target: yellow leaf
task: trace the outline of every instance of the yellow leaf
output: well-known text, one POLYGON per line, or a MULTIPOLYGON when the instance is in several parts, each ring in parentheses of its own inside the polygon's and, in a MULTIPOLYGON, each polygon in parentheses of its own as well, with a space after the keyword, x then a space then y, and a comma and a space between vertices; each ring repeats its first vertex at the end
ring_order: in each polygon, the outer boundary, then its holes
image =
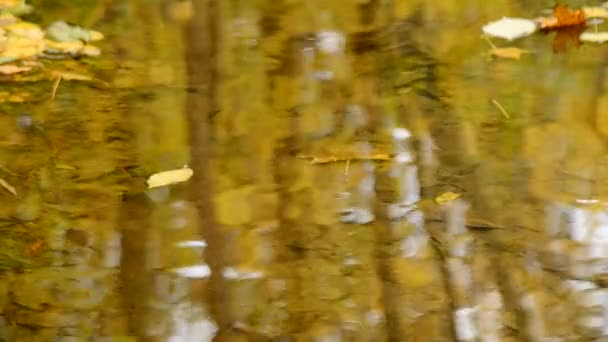
POLYGON ((7 75, 12 74, 26 72, 31 70, 31 67, 25 67, 19 66, 12 64, 7 64, 3 65, 0 65, 0 73, 3 74, 7 75))
POLYGON ((304 159, 310 159, 312 164, 324 164, 336 162, 359 161, 363 161, 367 160, 374 161, 388 161, 392 160, 391 155, 382 153, 374 153, 376 154, 362 155, 350 155, 334 156, 330 155, 326 156, 311 156, 301 155, 297 157, 304 159))
POLYGON ((98 31, 93 30, 89 30, 90 40, 93 41, 99 41, 104 39, 104 34, 98 31))
POLYGON ((12 194, 16 196, 17 194, 16 189, 11 185, 1 178, 0 179, 0 186, 1 186, 12 194))
POLYGON ((193 174, 193 170, 189 168, 185 167, 185 168, 166 171, 160 172, 152 175, 147 179, 148 188, 152 188, 164 186, 187 181, 191 178, 193 174))
POLYGON ((70 54, 77 54, 81 52, 84 47, 84 43, 81 41, 68 41, 64 42, 54 41, 49 39, 45 40, 45 49, 54 52, 60 52, 70 54))
POLYGON ((31 57, 35 56, 44 51, 44 40, 35 40, 25 37, 14 36, 10 36, 4 43, 4 47, 0 54, 1 57, 20 59, 31 57))
POLYGON ((82 55, 92 57, 96 57, 100 55, 101 54, 101 50, 97 47, 92 45, 86 44, 88 45, 85 45, 81 52, 82 55))
POLYGON ((452 192, 446 192, 440 195, 435 198, 436 203, 441 204, 447 203, 452 201, 460 197, 460 194, 452 192))
POLYGON ((68 81, 90 81, 93 79, 90 76, 76 73, 64 71, 52 71, 51 74, 54 79, 61 77, 61 79, 68 81))
POLYGON ((489 51, 490 55, 496 57, 504 58, 513 59, 519 60, 522 54, 529 53, 529 51, 522 49, 514 47, 506 47, 504 48, 494 48, 489 51))
POLYGON ((33 23, 24 21, 20 21, 4 26, 5 30, 15 35, 34 40, 42 40, 45 34, 43 30, 37 25, 33 23))
POLYGON ((607 9, 603 7, 582 7, 584 14, 585 12, 585 17, 590 18, 608 18, 608 9, 607 9))
POLYGON ((580 39, 583 41, 597 43, 603 43, 607 41, 608 41, 608 32, 583 32, 585 33, 581 34, 580 39))

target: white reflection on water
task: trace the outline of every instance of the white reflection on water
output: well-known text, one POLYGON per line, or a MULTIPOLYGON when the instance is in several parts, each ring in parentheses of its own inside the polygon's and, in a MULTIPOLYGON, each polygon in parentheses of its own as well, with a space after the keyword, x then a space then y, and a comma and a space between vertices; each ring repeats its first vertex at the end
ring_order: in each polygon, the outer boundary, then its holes
POLYGON ((183 277, 195 279, 206 278, 211 274, 211 270, 207 264, 201 264, 197 265, 194 265, 176 268, 172 271, 183 277))
POLYGON ((185 303, 172 310, 172 317, 174 324, 174 328, 173 335, 167 338, 167 342, 203 342, 212 341, 218 329, 216 325, 201 308, 195 307, 189 303, 185 303))

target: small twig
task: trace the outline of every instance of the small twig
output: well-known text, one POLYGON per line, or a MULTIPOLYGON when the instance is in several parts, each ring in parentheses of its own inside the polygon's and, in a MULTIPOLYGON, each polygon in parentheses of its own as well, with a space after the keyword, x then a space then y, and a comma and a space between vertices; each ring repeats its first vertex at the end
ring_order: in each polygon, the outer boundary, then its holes
POLYGON ((51 99, 53 99, 54 101, 58 87, 62 78, 62 76, 60 73, 56 80, 53 86, 52 90, 51 99))
POLYGON ((349 159, 346 161, 345 170, 345 176, 348 177, 349 173, 349 168, 351 159, 349 159))
POLYGON ((491 41, 488 37, 484 35, 483 37, 489 44, 493 49, 496 49, 497 48, 491 41))
POLYGON ((506 110, 499 104, 497 100, 493 99, 491 101, 502 113, 507 119, 510 119, 510 116, 506 110))
POLYGON ((14 172, 13 172, 9 169, 3 165, 1 163, 0 166, 0 170, 1 170, 12 176, 20 176, 14 172))

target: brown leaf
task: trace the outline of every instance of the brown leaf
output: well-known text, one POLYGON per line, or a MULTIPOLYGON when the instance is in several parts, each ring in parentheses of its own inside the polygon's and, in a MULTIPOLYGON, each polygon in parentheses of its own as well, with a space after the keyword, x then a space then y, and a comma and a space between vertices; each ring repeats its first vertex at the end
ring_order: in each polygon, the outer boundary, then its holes
POLYGON ((41 253, 43 248, 47 245, 45 241, 41 239, 38 239, 30 245, 28 246, 27 251, 31 256, 37 256, 41 253))
POLYGON ((585 12, 582 10, 573 10, 569 9, 566 5, 555 5, 553 12, 553 17, 545 18, 541 18, 535 19, 541 29, 546 30, 560 29, 561 28, 582 25, 586 25, 586 21, 585 12))

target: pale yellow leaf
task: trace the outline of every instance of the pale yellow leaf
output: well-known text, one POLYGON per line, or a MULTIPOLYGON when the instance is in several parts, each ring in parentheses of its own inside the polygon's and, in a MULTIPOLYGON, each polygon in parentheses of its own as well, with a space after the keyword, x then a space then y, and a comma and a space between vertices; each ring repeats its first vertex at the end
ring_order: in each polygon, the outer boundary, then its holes
POLYGON ((607 41, 608 41, 608 32, 585 32, 580 36, 580 40, 588 42, 599 43, 603 43, 607 41))
POLYGON ((192 169, 186 167, 186 168, 172 170, 160 172, 152 175, 147 179, 148 188, 152 188, 164 186, 177 183, 184 182, 188 180, 192 177, 193 173, 192 169))
POLYGON ((90 76, 76 73, 65 71, 52 71, 51 74, 54 79, 61 77, 61 79, 68 81, 90 81, 93 79, 90 76))
POLYGON ((22 66, 18 66, 13 64, 3 64, 5 65, 0 65, 0 73, 3 74, 7 75, 12 74, 26 72, 31 70, 31 67, 22 66))
POLYGON ((42 40, 45 34, 43 30, 41 29, 39 25, 30 22, 24 21, 20 21, 4 26, 5 30, 13 34, 21 37, 30 39, 35 40, 42 40))
POLYGON ((104 39, 104 34, 98 31, 93 30, 89 30, 90 40, 93 41, 99 41, 104 39))
POLYGON ((502 19, 489 23, 481 28, 486 35, 503 38, 503 39, 512 40, 526 36, 527 36, 533 33, 537 30, 537 26, 535 22, 528 19, 503 17, 502 19))
POLYGON ((494 48, 489 51, 490 55, 496 57, 519 60, 522 54, 529 53, 529 51, 522 49, 514 47, 505 47, 503 48, 494 48))
POLYGON ((60 41, 62 42, 46 39, 45 42, 45 50, 52 52, 58 52, 70 54, 77 54, 81 52, 85 45, 82 41, 60 41))
POLYGON ((92 57, 96 57, 100 55, 101 55, 101 51, 98 47, 91 45, 85 45, 81 52, 82 55, 92 57))
POLYGON ((0 180, 0 186, 1 186, 5 189, 12 194, 16 196, 17 194, 16 189, 11 185, 3 179, 1 177, 0 180))
POLYGON ((439 204, 442 204, 450 202, 460 197, 460 194, 452 192, 446 192, 440 195, 435 198, 435 202, 439 204))
POLYGON ((582 8, 586 18, 608 18, 608 9, 607 9, 603 7, 584 7, 582 8))

